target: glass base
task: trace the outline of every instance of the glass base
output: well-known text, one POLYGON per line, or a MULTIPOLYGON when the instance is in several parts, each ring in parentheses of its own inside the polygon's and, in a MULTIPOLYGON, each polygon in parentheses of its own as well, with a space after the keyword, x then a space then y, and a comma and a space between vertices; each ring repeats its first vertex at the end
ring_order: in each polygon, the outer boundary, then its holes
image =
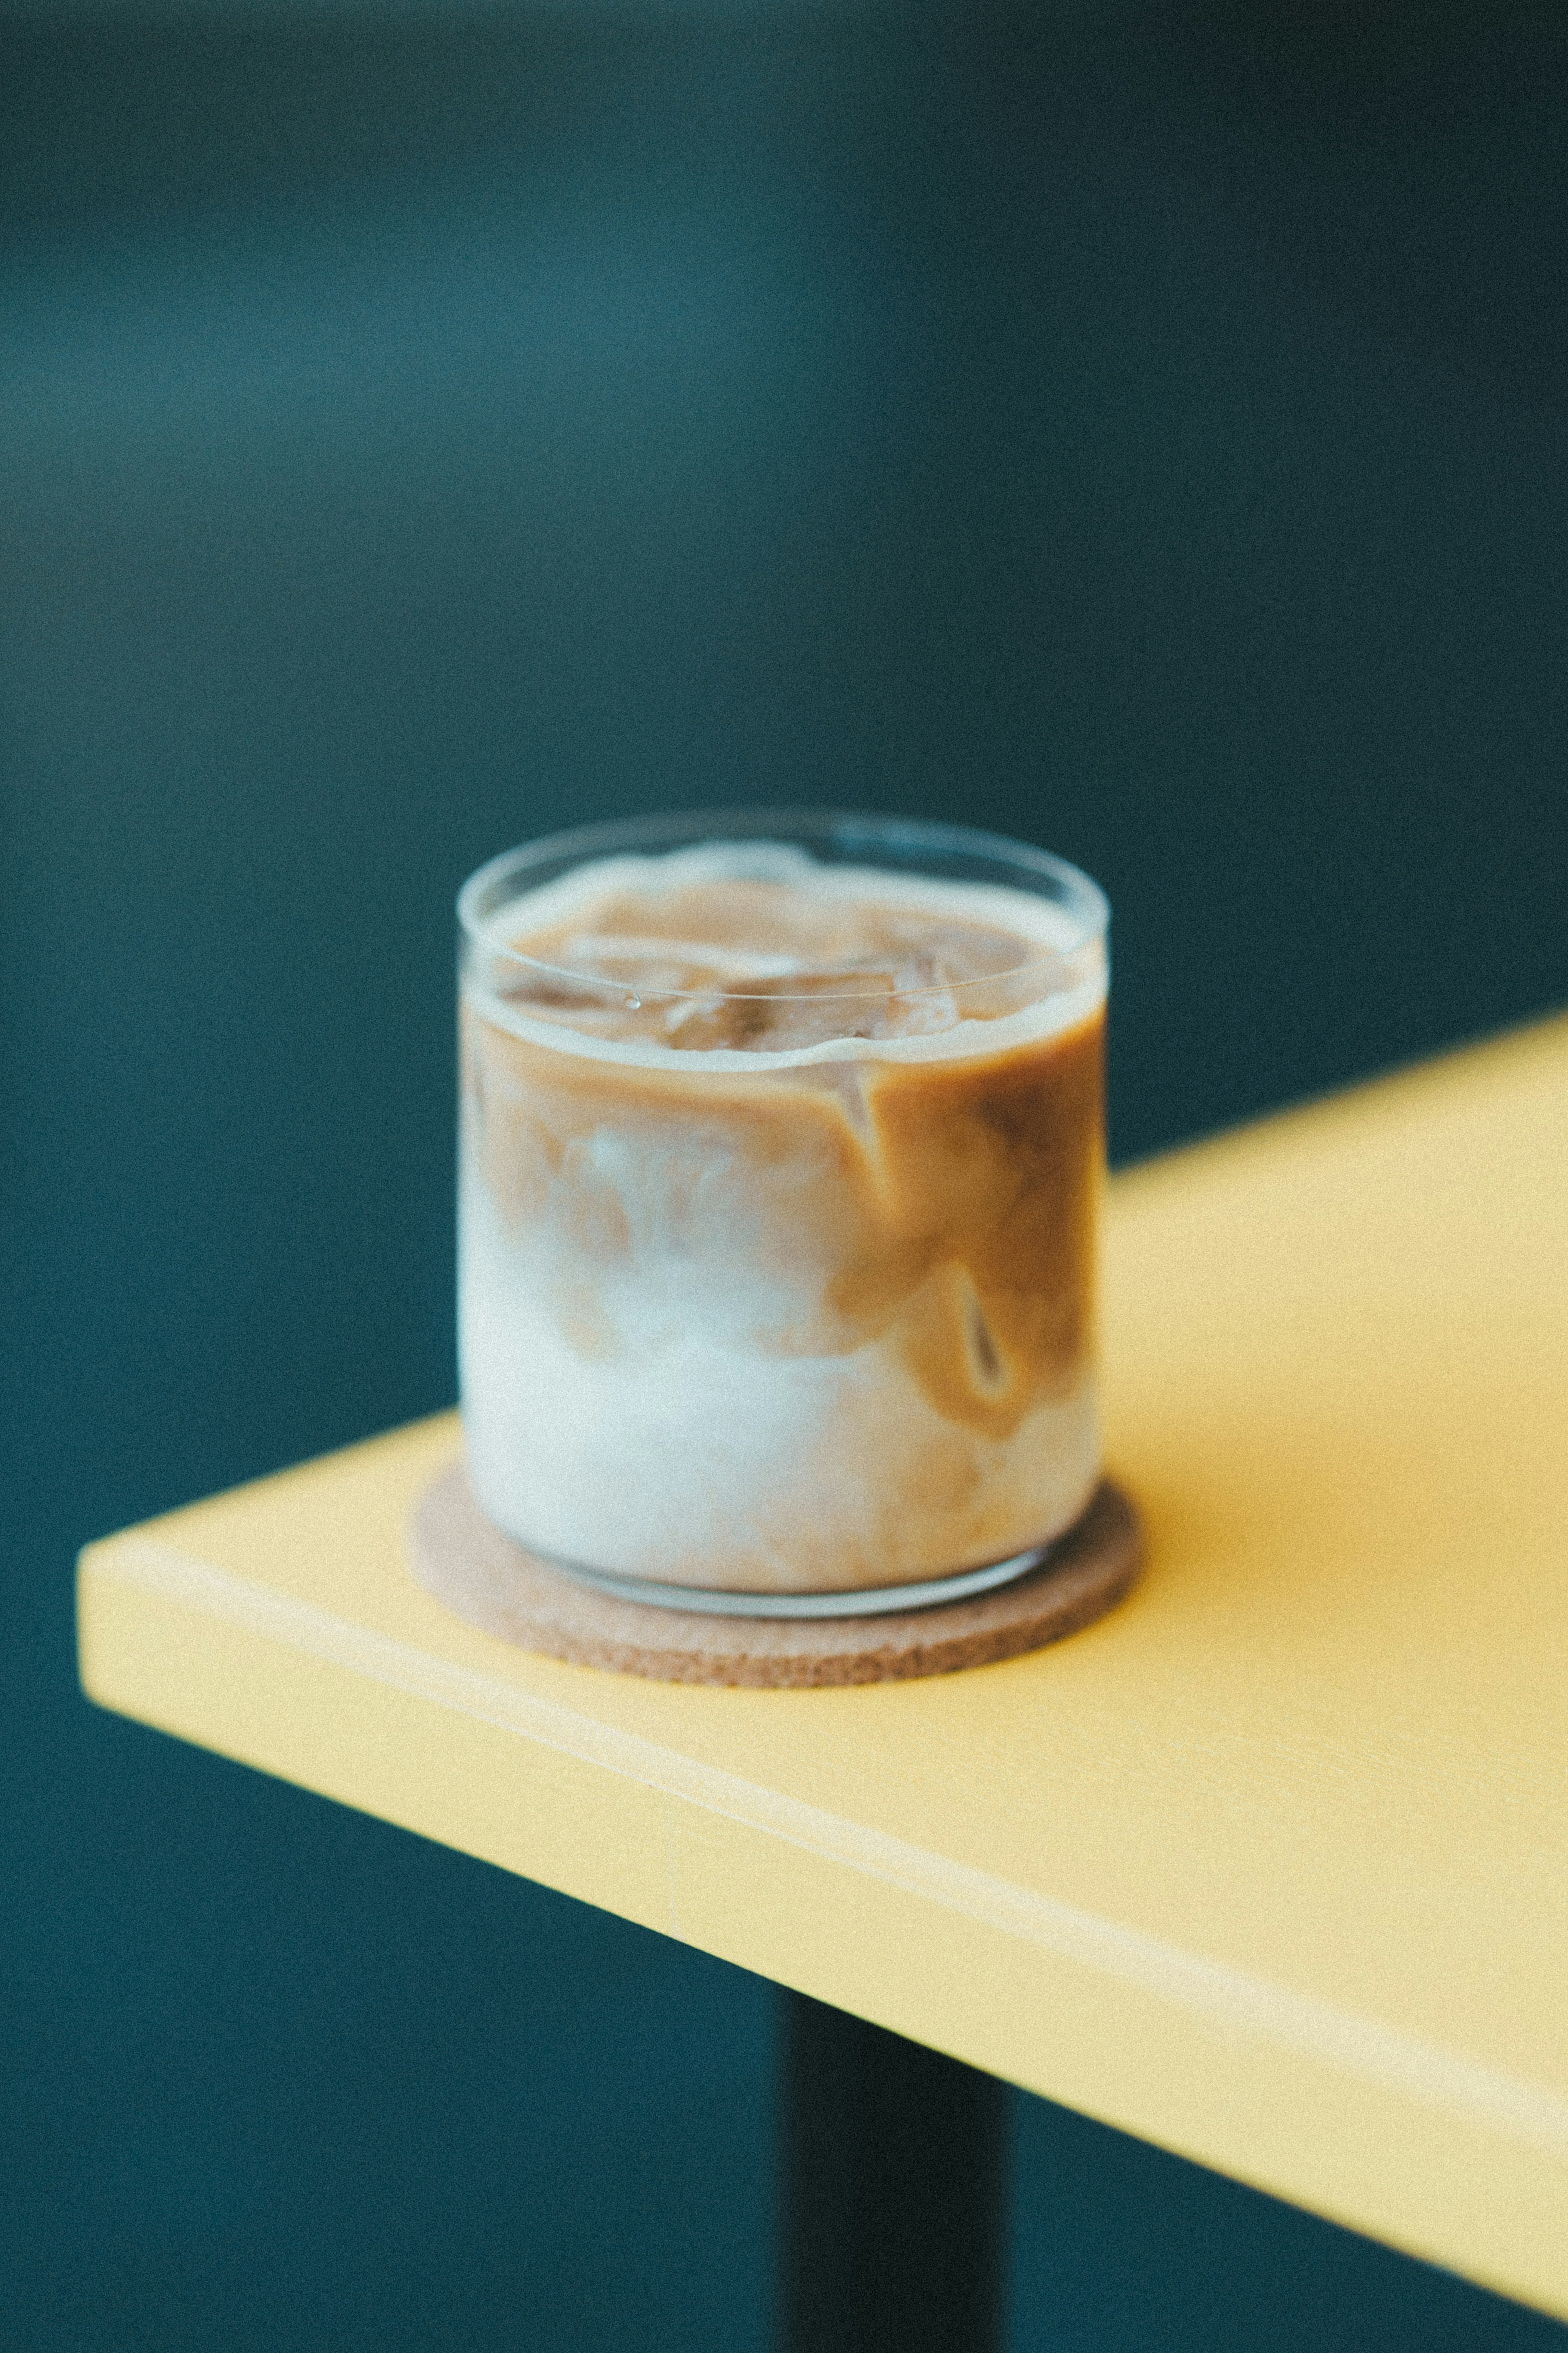
POLYGON ((617 1599, 675 1610, 766 1619, 814 1619, 866 1616, 922 1609, 970 1598, 1009 1582, 1041 1565, 1068 1531, 1046 1543, 998 1562, 951 1577, 887 1587, 811 1592, 755 1592, 689 1587, 625 1577, 551 1557, 551 1566, 580 1582, 617 1599))

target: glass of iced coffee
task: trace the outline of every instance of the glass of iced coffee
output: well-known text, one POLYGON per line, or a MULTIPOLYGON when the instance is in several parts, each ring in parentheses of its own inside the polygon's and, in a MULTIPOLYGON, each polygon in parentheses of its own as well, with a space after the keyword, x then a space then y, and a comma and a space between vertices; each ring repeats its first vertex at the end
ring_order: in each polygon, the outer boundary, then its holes
POLYGON ((983 1589, 1030 1568, 1084 1511, 1100 1478, 1094 1366, 1096 1239, 1104 1156, 1102 1101, 1107 903, 1092 881, 1046 853, 963 827, 764 810, 597 828, 535 842, 485 865, 461 892, 460 1365, 468 1479, 486 1514, 531 1552, 622 1597, 773 1617, 902 1609, 983 1589))

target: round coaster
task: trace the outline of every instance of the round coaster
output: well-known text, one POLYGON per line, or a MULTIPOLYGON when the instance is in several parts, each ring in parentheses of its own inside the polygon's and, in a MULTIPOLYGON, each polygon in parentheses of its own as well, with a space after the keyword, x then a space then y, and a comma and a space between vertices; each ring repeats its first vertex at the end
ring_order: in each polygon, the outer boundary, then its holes
POLYGON ((1109 1610, 1128 1590, 1139 1567, 1140 1530, 1133 1504, 1111 1482, 1103 1482, 1084 1514, 1039 1566, 1004 1586, 947 1604, 851 1618, 765 1619, 674 1609, 616 1599, 570 1578, 505 1535, 479 1511, 460 1461, 442 1472, 417 1499, 408 1529, 414 1574, 426 1591, 472 1625, 527 1649, 568 1661, 665 1681, 770 1687, 838 1685, 928 1676, 1016 1656, 1075 1632, 1109 1610))

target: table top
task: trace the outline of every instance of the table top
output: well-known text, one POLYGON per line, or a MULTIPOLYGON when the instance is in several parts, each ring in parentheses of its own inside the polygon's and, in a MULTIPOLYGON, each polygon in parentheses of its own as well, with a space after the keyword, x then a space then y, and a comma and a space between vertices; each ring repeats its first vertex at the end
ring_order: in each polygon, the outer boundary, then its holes
POLYGON ((1145 1512, 1150 1562, 1134 1596, 1100 1625, 1034 1657, 923 1683, 786 1693, 653 1684, 521 1653, 445 1615, 406 1572, 403 1531, 415 1496, 460 1444, 446 1415, 114 1535, 83 1553, 79 1598, 83 1684, 96 1701, 692 1943, 1561 2315, 1568 2316, 1568 1018, 1561 1018, 1123 1173, 1109 1191, 1104 1324, 1110 1464, 1145 1512))

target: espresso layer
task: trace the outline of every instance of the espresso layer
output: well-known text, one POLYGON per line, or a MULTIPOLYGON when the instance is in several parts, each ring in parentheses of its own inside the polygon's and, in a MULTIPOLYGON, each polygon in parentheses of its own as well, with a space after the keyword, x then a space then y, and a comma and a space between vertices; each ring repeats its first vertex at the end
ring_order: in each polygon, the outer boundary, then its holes
POLYGON ((524 1041, 466 1011, 463 1077, 473 1148, 504 1230, 554 1243, 549 1286, 563 1325, 585 1356, 607 1359, 640 1336, 617 1317, 616 1301, 639 1264, 684 1265, 700 1284, 690 1303, 762 1356, 845 1355, 876 1340, 890 1345, 937 1413, 992 1436, 1009 1436, 1035 1403, 1069 1388, 1081 1372, 1090 1342, 1096 1199, 1102 1150, 1103 1016, 1097 1015, 1068 1033, 996 1055, 917 1065, 827 1067, 757 1078, 605 1065, 524 1041))

